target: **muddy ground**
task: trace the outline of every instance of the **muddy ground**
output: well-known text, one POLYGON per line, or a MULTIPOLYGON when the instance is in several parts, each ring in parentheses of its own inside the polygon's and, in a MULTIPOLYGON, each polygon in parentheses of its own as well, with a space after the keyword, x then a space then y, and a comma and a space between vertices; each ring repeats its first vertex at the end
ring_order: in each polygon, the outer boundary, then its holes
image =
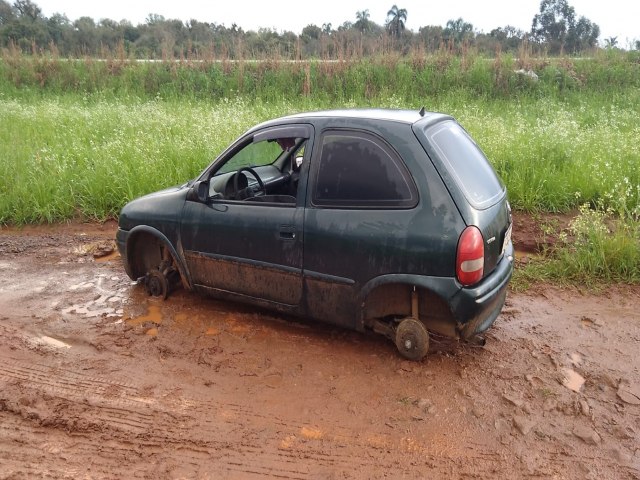
MULTIPOLYGON (((286 318, 248 307, 219 302, 179 290, 165 302, 151 298, 126 276, 118 254, 109 255, 115 223, 0 230, 0 478, 276 478, 297 479, 422 478, 533 478, 640 479, 640 376, 638 354, 640 339, 640 288, 615 287, 598 294, 540 286, 527 293, 512 293, 484 348, 434 341, 429 355, 420 364, 401 359, 391 343, 379 337, 286 318)), ((521 222, 514 239, 526 251, 524 240, 532 222, 521 222)))

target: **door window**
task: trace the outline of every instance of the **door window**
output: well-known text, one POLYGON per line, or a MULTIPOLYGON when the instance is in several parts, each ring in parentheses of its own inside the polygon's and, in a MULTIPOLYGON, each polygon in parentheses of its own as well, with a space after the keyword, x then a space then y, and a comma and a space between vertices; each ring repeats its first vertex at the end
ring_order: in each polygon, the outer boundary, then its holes
POLYGON ((395 151, 378 137, 360 132, 331 131, 323 135, 320 159, 313 198, 313 204, 317 206, 380 208, 403 208, 415 206, 417 202, 417 192, 413 181, 406 167, 395 151))
POLYGON ((273 164, 279 157, 283 150, 276 141, 263 141, 256 143, 250 143, 238 152, 217 171, 217 175, 237 170, 244 167, 253 167, 273 164))

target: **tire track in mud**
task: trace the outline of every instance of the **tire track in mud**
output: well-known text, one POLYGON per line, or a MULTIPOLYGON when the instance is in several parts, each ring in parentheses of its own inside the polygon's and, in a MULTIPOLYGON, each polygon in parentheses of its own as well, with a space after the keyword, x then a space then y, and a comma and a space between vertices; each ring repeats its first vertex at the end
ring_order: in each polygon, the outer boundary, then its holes
MULTIPOLYGON (((462 450, 445 445, 427 445, 409 436, 357 433, 345 426, 323 420, 321 428, 314 428, 303 422, 269 413, 250 403, 245 404, 220 392, 212 392, 211 398, 175 394, 174 390, 155 392, 152 398, 145 395, 146 388, 117 378, 92 375, 50 364, 24 362, 0 355, 0 463, 6 465, 9 471, 21 472, 28 476, 75 476, 86 474, 85 463, 90 462, 92 474, 109 477, 124 475, 133 478, 147 478, 159 468, 171 477, 178 473, 188 476, 209 472, 226 472, 230 478, 247 478, 264 476, 295 479, 321 478, 339 473, 345 478, 375 477, 381 471, 393 471, 406 478, 418 478, 430 470, 488 478, 517 465, 518 460, 506 458, 503 454, 487 451, 482 444, 462 450), (47 438, 46 448, 34 448, 23 442, 24 435, 28 438, 47 438), (61 452, 67 452, 64 470, 54 470, 55 457, 61 452), (16 449, 1 448, 4 442, 21 443, 20 455, 16 457, 16 449), (133 470, 114 470, 114 465, 128 464, 133 470), (44 470, 33 464, 35 458, 48 469, 44 470), (1 452, 14 450, 10 456, 1 452)), ((556 453, 548 450, 545 456, 568 471, 577 471, 581 459, 570 452, 556 453)), ((602 457, 598 460, 632 479, 633 472, 602 457)), ((539 467, 538 473, 551 475, 556 472, 539 467)))
MULTIPOLYGON (((269 476, 277 478, 306 479, 340 472, 346 478, 354 478, 388 469, 411 478, 429 466, 441 468, 443 463, 457 464, 459 459, 446 457, 450 452, 435 454, 428 447, 410 439, 396 439, 386 435, 359 436, 346 427, 331 424, 322 430, 312 428, 301 422, 263 413, 254 406, 228 401, 215 394, 215 399, 167 396, 159 402, 145 397, 142 389, 133 383, 105 377, 89 375, 57 366, 23 362, 0 356, 0 442, 20 442, 28 430, 28 438, 47 438, 48 448, 21 447, 19 457, 2 454, 0 449, 0 459, 10 470, 36 476, 48 475, 56 462, 51 459, 62 451, 74 453, 65 456, 66 467, 52 475, 86 474, 85 462, 89 461, 92 474, 114 476, 113 466, 122 463, 133 465, 134 470, 121 472, 134 477, 149 471, 148 459, 154 459, 154 469, 160 466, 168 472, 183 472, 190 475, 205 471, 225 472, 232 477, 269 476), (49 471, 32 464, 34 459, 49 466, 49 471)), ((467 452, 462 455, 475 465, 468 472, 490 472, 499 457, 467 452)))

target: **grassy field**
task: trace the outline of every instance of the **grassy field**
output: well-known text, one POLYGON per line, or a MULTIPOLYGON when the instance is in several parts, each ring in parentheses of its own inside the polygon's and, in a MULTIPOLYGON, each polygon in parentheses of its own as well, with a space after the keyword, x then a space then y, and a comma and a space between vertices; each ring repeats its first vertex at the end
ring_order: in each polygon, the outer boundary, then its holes
POLYGON ((594 60, 590 70, 582 63, 552 75, 549 64, 540 67, 541 79, 536 83, 513 76, 513 59, 496 67, 493 63, 478 59, 465 67, 460 59, 451 60, 430 78, 423 72, 431 66, 391 63, 356 64, 349 67, 340 83, 330 83, 327 75, 298 66, 275 65, 276 72, 263 71, 262 77, 248 76, 254 83, 251 91, 244 76, 267 67, 232 65, 226 82, 214 76, 207 81, 225 85, 224 95, 204 99, 202 83, 207 76, 205 66, 130 65, 102 80, 99 74, 106 65, 90 62, 49 64, 47 60, 26 60, 12 64, 5 58, 0 66, 0 224, 51 222, 74 218, 104 219, 117 216, 119 209, 131 198, 191 179, 243 131, 260 121, 286 114, 317 109, 351 107, 425 108, 454 115, 479 143, 506 184, 513 208, 531 211, 566 211, 587 205, 581 219, 596 211, 605 216, 601 223, 617 232, 598 230, 593 219, 569 235, 571 239, 564 248, 566 260, 538 276, 563 277, 590 275, 595 277, 639 281, 640 151, 640 96, 638 62, 607 64, 607 60, 594 60), (619 236, 624 239, 612 254, 606 246, 581 258, 579 265, 568 267, 579 238, 587 238, 583 250, 594 246, 591 233, 609 243, 619 236), (598 269, 605 255, 617 256, 623 265, 612 274, 598 269), (442 87, 427 95, 425 86, 410 88, 422 82, 437 82, 442 87), (497 78, 496 72, 510 72, 508 80, 497 78), (290 68, 300 68, 299 75, 287 77, 290 68), (243 86, 249 93, 239 93, 239 77, 243 86), (170 78, 162 80, 160 73, 167 71, 170 78), (602 88, 608 74, 610 88, 602 88))
MULTIPOLYGON (((394 96, 370 102, 320 102, 310 98, 296 98, 270 103, 237 98, 210 103, 187 100, 107 100, 74 94, 26 99, 10 99, 0 96, 0 171, 3 179, 0 206, 0 223, 22 223, 60 220, 76 216, 103 218, 114 216, 127 201, 145 193, 191 179, 243 131, 256 123, 279 115, 321 108, 371 106, 418 109, 420 105, 412 104, 394 96)), ((470 132, 491 160, 508 187, 511 201, 515 208, 529 210, 566 211, 586 202, 603 204, 617 211, 640 214, 640 142, 638 93, 631 93, 616 104, 594 94, 586 101, 564 102, 548 99, 488 100, 460 91, 429 101, 427 108, 453 114, 470 132)))

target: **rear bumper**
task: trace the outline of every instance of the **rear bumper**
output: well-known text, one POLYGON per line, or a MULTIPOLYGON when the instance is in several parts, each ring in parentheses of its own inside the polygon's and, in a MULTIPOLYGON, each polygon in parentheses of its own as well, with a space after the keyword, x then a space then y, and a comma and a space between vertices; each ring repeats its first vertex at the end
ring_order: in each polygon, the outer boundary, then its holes
POLYGON ((479 284, 471 288, 462 288, 451 300, 452 311, 458 325, 461 338, 467 339, 488 329, 498 316, 505 302, 508 284, 513 272, 513 245, 510 243, 496 269, 479 284))

